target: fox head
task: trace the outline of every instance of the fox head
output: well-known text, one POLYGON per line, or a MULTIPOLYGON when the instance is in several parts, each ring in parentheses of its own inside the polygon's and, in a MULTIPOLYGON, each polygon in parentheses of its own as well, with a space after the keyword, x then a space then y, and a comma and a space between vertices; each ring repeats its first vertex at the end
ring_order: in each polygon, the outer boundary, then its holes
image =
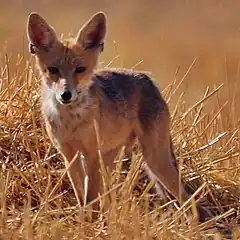
POLYGON ((57 36, 53 27, 49 25, 38 13, 31 13, 28 18, 27 27, 27 33, 30 44, 30 52, 35 55, 40 72, 43 77, 43 84, 47 85, 51 90, 55 92, 56 99, 62 104, 67 104, 73 102, 77 99, 78 90, 83 86, 90 81, 93 71, 97 64, 100 52, 103 50, 104 39, 106 34, 106 17, 104 13, 100 12, 92 17, 79 31, 75 38, 68 40, 61 41, 57 36))

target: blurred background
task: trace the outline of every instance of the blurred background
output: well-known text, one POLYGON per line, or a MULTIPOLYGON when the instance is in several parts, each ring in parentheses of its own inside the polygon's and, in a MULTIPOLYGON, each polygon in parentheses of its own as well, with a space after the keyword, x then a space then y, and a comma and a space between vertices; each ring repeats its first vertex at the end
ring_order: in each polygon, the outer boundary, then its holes
MULTIPOLYGON (((224 82, 225 86, 220 92, 219 100, 223 103, 236 97, 234 106, 236 113, 240 113, 240 107, 238 103, 240 99, 239 83, 240 35, 240 0, 228 0, 153 0, 149 1, 139 0, 123 0, 119 1, 107 0, 70 0, 66 1, 46 0, 39 1, 31 0, 0 0, 1 5, 0 12, 0 46, 5 51, 7 44, 7 52, 13 56, 18 53, 22 54, 28 60, 28 43, 26 37, 26 20, 30 12, 35 11, 41 14, 57 31, 59 35, 76 34, 80 27, 97 11, 105 11, 108 17, 108 33, 104 52, 101 59, 103 66, 114 60, 110 66, 129 67, 136 66, 136 69, 151 71, 161 89, 173 82, 178 68, 177 80, 180 81, 195 58, 198 58, 178 93, 186 91, 184 98, 188 106, 200 99, 204 94, 206 87, 213 88, 224 82)), ((230 110, 231 103, 226 110, 227 116, 230 110)))

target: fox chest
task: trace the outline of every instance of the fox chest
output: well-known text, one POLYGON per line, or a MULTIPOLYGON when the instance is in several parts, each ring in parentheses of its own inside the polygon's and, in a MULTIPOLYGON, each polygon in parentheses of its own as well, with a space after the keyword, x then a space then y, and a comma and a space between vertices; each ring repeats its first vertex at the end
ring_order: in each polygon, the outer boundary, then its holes
POLYGON ((76 104, 72 105, 61 106, 54 106, 50 101, 47 105, 43 106, 43 112, 45 119, 48 133, 56 146, 58 147, 62 144, 67 143, 73 146, 77 145, 77 146, 89 144, 93 140, 94 134, 94 127, 93 120, 95 117, 95 112, 96 108, 93 106, 76 104))

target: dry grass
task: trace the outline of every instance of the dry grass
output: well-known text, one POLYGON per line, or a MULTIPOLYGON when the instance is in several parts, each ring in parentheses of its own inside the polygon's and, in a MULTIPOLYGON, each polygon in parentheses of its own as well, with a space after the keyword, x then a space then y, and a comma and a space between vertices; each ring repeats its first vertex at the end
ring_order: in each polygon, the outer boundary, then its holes
MULTIPOLYGON (((206 229, 214 224, 210 222, 199 226, 194 223, 188 224, 184 211, 190 207, 195 215, 193 200, 183 208, 179 208, 174 201, 163 203, 152 194, 148 180, 139 169, 141 162, 141 152, 137 148, 133 156, 130 171, 126 172, 122 161, 117 164, 117 171, 112 177, 106 176, 109 193, 100 200, 105 206, 110 202, 108 210, 102 209, 96 222, 92 223, 86 219, 90 210, 88 206, 79 209, 65 170, 61 157, 52 146, 46 134, 40 114, 39 91, 40 81, 32 60, 28 61, 25 26, 27 15, 32 11, 38 11, 59 31, 75 33, 94 12, 102 10, 107 13, 109 22, 106 49, 103 55, 104 66, 116 55, 111 65, 129 67, 134 65, 138 68, 152 71, 157 79, 161 81, 160 88, 169 84, 163 91, 165 98, 169 103, 172 115, 172 134, 174 145, 182 176, 198 191, 201 198, 209 202, 212 210, 220 216, 221 221, 235 228, 235 237, 240 239, 240 232, 238 228, 240 192, 239 155, 239 96, 239 54, 240 50, 238 25, 239 21, 239 0, 225 1, 154 1, 150 4, 140 1, 123 1, 114 3, 110 0, 90 1, 78 1, 74 0, 62 1, 27 1, 3 1, 0 12, 0 45, 5 47, 4 42, 8 39, 8 46, 12 53, 21 52, 16 60, 9 56, 3 50, 0 54, 0 207, 0 239, 151 239, 206 239, 211 238, 220 239, 214 229, 206 229), (189 66, 189 62, 198 55, 198 60, 189 66), (173 75, 179 63, 181 68, 173 75)), ((123 160, 120 153, 119 160, 123 160)))
MULTIPOLYGON (((150 186, 145 176, 141 175, 139 168, 141 161, 141 152, 137 149, 134 154, 130 169, 127 173, 121 170, 122 160, 117 165, 117 170, 115 174, 107 179, 107 186, 110 192, 101 198, 102 204, 111 203, 106 211, 102 209, 96 222, 92 223, 86 220, 90 210, 88 206, 79 209, 67 177, 61 158, 52 146, 46 134, 40 114, 39 97, 39 77, 31 60, 26 62, 19 56, 17 60, 12 60, 16 67, 10 68, 10 61, 7 54, 2 53, 0 84, 0 200, 1 214, 0 221, 1 239, 201 239, 205 239, 214 232, 217 240, 217 233, 213 230, 207 232, 206 227, 212 227, 211 222, 200 225, 188 224, 184 212, 188 208, 192 208, 195 214, 193 199, 185 208, 178 208, 174 200, 162 206, 149 192, 150 186)), ((227 107, 228 103, 221 105, 219 101, 220 91, 226 86, 209 87, 192 107, 188 108, 183 100, 184 93, 178 91, 180 86, 194 66, 192 65, 183 77, 179 78, 177 74, 172 83, 162 91, 171 108, 172 118, 172 133, 176 154, 181 167, 181 172, 184 178, 196 188, 211 204, 212 210, 219 214, 221 220, 232 227, 236 228, 239 221, 240 181, 239 176, 239 124, 234 114, 234 109, 230 107, 230 116, 226 118, 222 117, 222 111, 227 107), (173 107, 172 102, 173 97, 178 98, 177 103, 173 107), (210 103, 212 111, 207 113, 205 109, 210 103)), ((119 160, 123 159, 120 153, 119 160)))

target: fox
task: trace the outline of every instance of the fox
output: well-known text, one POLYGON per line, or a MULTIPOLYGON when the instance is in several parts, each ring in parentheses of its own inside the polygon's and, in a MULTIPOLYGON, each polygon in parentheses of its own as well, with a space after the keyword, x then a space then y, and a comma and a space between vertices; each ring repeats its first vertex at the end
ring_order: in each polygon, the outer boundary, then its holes
MULTIPOLYGON (((107 15, 103 12, 97 12, 82 26, 75 37, 63 40, 58 37, 54 28, 47 23, 45 19, 36 12, 31 12, 28 17, 27 24, 27 35, 31 54, 35 55, 36 62, 41 78, 41 102, 42 114, 48 135, 51 141, 63 158, 67 169, 67 173, 78 203, 83 205, 84 199, 84 180, 87 173, 88 179, 87 202, 94 201, 103 190, 101 179, 99 155, 99 144, 104 164, 112 171, 114 170, 114 159, 122 148, 126 146, 125 150, 130 153, 134 142, 137 138, 142 150, 145 171, 153 182, 160 195, 161 189, 165 190, 179 202, 188 200, 192 194, 187 185, 179 176, 178 164, 175 156, 170 131, 170 113, 169 108, 159 89, 148 72, 141 71, 124 68, 107 68, 98 69, 99 58, 104 49, 104 45, 107 29, 107 15), (75 159, 77 153, 81 153, 84 157, 86 163, 83 167, 79 158, 75 159), (99 140, 96 133, 96 124, 98 126, 99 140)), ((204 222, 214 217, 213 213, 201 204, 197 202, 198 218, 199 222, 204 222)), ((224 227, 231 234, 231 229, 224 227)), ((93 207, 98 210, 99 205, 93 207)))

